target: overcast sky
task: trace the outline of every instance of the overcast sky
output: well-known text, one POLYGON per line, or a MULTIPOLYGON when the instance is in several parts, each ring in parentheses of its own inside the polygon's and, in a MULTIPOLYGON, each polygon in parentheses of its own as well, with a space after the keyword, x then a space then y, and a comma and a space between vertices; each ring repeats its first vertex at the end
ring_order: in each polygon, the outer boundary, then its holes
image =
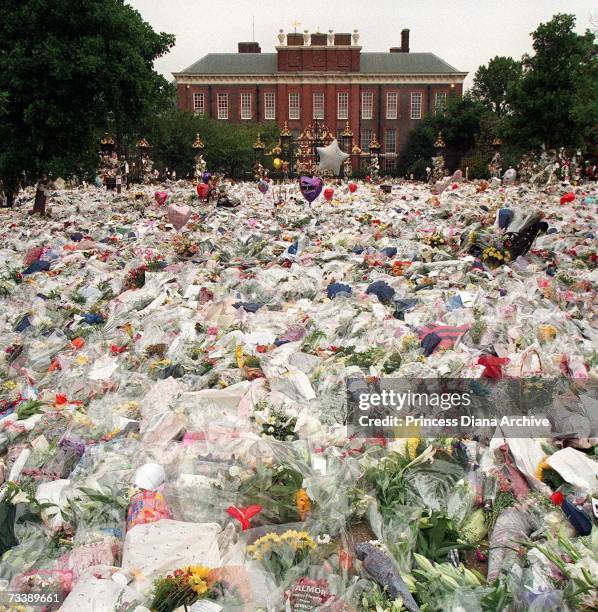
POLYGON ((209 52, 237 52, 237 42, 252 40, 252 17, 255 17, 255 40, 261 44, 262 52, 274 52, 279 29, 294 31, 293 22, 300 22, 297 30, 351 32, 357 28, 361 35, 360 43, 365 51, 386 51, 392 46, 400 46, 400 29, 411 29, 411 50, 415 52, 433 52, 460 70, 470 72, 465 86, 470 86, 472 77, 477 67, 496 55, 507 55, 517 58, 531 50, 530 32, 557 12, 574 13, 577 19, 577 30, 581 32, 590 26, 590 14, 598 15, 598 4, 593 0, 312 0, 128 0, 155 29, 176 35, 176 46, 168 55, 157 62, 156 68, 171 79, 171 73, 184 69, 209 52))

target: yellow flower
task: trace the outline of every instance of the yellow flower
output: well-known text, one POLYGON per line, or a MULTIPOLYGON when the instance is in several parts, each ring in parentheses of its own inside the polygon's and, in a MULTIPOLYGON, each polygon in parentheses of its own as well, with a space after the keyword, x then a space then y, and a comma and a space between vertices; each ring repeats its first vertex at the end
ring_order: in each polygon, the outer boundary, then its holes
POLYGON ((420 439, 417 437, 415 438, 410 438, 407 443, 407 447, 408 455, 411 460, 415 459, 417 455, 417 449, 420 443, 420 439))
POLYGON ((544 470, 551 467, 550 466, 546 460, 547 456, 545 456, 545 458, 540 462, 536 468, 535 473, 536 478, 541 481, 543 480, 544 470))
POLYGON ((150 369, 156 369, 160 367, 166 367, 171 365, 171 361, 167 359, 165 359, 155 362, 150 365, 150 369))
POLYGON ((311 510, 311 501, 305 489, 299 489, 296 494, 296 506, 297 510, 300 515, 302 520, 305 514, 311 510))
POLYGON ((190 573, 195 577, 202 579, 207 579, 208 575, 209 575, 210 569, 204 566, 189 566, 184 570, 190 573))
POLYGON ((188 584, 197 594, 201 595, 205 594, 208 590, 208 586, 206 580, 196 577, 193 574, 189 579, 188 584))
POLYGON ((18 384, 11 380, 6 380, 3 385, 4 389, 9 390, 9 391, 12 390, 16 389, 18 386, 18 384))
POLYGON ((84 354, 79 354, 76 359, 75 362, 76 360, 77 365, 83 365, 87 364, 89 360, 87 356, 84 354))
POLYGON ((557 328, 549 324, 539 325, 538 333, 538 337, 541 342, 544 342, 555 339, 558 331, 557 328))
POLYGON ((236 361, 236 362, 239 369, 242 369, 245 363, 243 348, 241 345, 237 346, 235 353, 236 361))

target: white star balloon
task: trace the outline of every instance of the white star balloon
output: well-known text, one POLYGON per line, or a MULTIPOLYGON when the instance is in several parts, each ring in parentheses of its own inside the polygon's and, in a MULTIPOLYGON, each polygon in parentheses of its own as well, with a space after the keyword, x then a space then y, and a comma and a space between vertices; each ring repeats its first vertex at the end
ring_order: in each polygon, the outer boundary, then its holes
POLYGON ((319 158, 318 170, 321 172, 328 170, 333 171, 335 174, 339 174, 343 163, 350 156, 341 150, 336 139, 335 138, 327 147, 317 147, 317 151, 319 158))

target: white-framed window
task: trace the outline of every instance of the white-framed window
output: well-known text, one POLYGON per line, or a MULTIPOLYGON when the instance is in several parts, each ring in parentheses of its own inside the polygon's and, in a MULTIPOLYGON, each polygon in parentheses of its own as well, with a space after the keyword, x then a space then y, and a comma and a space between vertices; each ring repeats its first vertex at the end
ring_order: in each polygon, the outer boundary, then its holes
POLYGON ((342 120, 347 120, 349 117, 349 92, 338 92, 337 97, 337 119, 342 120))
POLYGON ((367 153, 370 149, 370 145, 372 138, 372 129, 361 129, 360 138, 360 147, 363 152, 367 153))
POLYGON ((386 119, 397 119, 398 113, 398 92, 392 91, 387 93, 386 102, 386 119))
POLYGON ((411 119, 421 119, 422 115, 422 92, 411 92, 411 110, 410 115, 411 119))
POLYGON ((299 92, 289 92, 288 96, 289 112, 289 120, 300 120, 300 96, 299 92))
POLYGON ((325 107, 325 100, 323 92, 314 92, 313 95, 313 119, 324 119, 325 107))
POLYGON ((241 120, 252 120, 252 94, 247 92, 241 92, 241 120))
POLYGON ((391 157, 387 157, 385 158, 384 167, 386 170, 394 170, 396 167, 396 158, 397 157, 393 156, 391 157))
POLYGON ((447 92, 436 92, 435 97, 435 109, 437 112, 446 110, 447 102, 447 92))
POLYGON ((203 92, 195 92, 193 95, 193 106, 194 114, 201 116, 205 114, 205 96, 203 92))
POLYGON ((365 91, 361 93, 361 119, 372 119, 373 115, 373 92, 369 91, 365 91))
POLYGON ((229 116, 228 103, 228 93, 221 93, 223 92, 217 94, 217 116, 219 120, 227 120, 229 116))
POLYGON ((273 92, 266 92, 264 95, 264 120, 272 120, 276 119, 276 94, 273 92))
POLYGON ((385 133, 385 153, 388 154, 395 155, 397 151, 396 129, 387 129, 385 133))

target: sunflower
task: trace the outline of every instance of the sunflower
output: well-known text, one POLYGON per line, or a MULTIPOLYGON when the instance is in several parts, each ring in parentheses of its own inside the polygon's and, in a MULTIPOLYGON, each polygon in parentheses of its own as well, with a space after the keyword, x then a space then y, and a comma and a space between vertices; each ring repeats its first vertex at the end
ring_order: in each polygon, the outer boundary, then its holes
POLYGON ((543 481, 544 471, 548 468, 550 468, 550 465, 546 462, 547 457, 545 457, 537 466, 535 471, 535 475, 538 480, 543 481))

